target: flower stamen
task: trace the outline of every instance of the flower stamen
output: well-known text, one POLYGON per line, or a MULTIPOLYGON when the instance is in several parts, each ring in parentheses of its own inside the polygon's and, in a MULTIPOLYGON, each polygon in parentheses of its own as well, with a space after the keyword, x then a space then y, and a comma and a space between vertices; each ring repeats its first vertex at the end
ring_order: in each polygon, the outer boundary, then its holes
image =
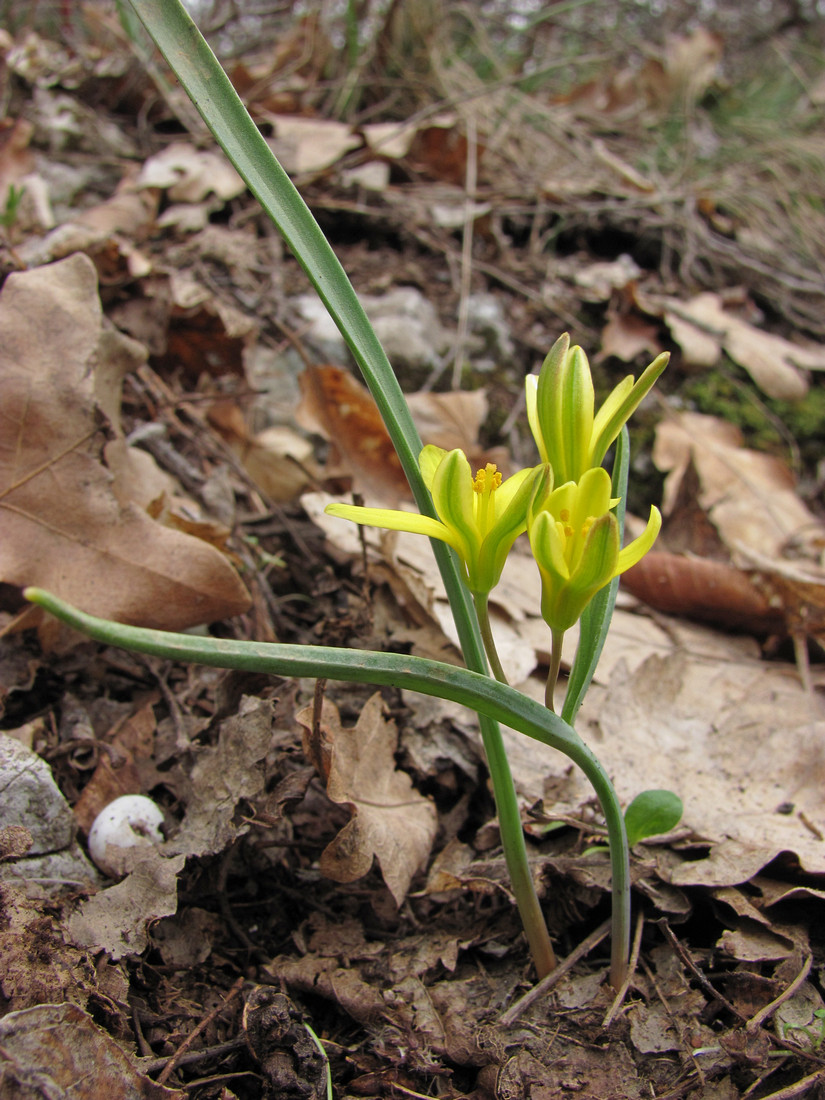
POLYGON ((501 486, 502 476, 494 463, 487 463, 485 468, 479 469, 473 482, 473 491, 478 494, 477 507, 477 519, 480 530, 485 533, 489 530, 491 520, 495 520, 495 506, 491 507, 491 502, 496 490, 501 486))
POLYGON ((473 488, 476 493, 488 493, 500 487, 502 480, 501 472, 497 468, 496 464, 492 463, 487 463, 485 469, 479 469, 473 482, 473 488))

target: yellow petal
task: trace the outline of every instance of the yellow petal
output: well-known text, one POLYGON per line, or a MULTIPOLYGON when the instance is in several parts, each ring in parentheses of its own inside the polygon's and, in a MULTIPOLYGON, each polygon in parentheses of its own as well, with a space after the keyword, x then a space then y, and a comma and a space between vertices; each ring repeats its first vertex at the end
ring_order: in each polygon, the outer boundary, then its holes
POLYGON ((459 541, 446 525, 432 518, 415 513, 409 513, 397 510, 361 507, 338 502, 334 502, 326 506, 325 513, 340 518, 347 519, 360 524, 391 530, 396 530, 425 535, 445 542, 461 553, 462 547, 459 541))
POLYGON ((469 462, 461 449, 454 449, 446 454, 435 471, 431 492, 437 515, 444 525, 450 529, 463 547, 459 552, 468 561, 475 557, 480 540, 480 536, 474 513, 474 502, 473 477, 469 462))
POLYGON ((578 480, 589 464, 590 444, 593 433, 595 397, 590 365, 587 356, 581 347, 575 346, 570 350, 565 365, 560 396, 560 415, 563 462, 563 468, 560 472, 561 476, 578 480))
POLYGON ((590 460, 592 465, 599 465, 603 460, 608 448, 618 435, 622 427, 639 405, 664 370, 669 360, 669 353, 665 352, 659 355, 645 370, 634 384, 631 375, 624 379, 613 391, 597 414, 593 426, 592 443, 590 460))
MULTIPOLYGON (((514 498, 522 488, 527 480, 535 478, 540 467, 522 469, 518 471, 501 484, 494 494, 494 501, 496 517, 501 517, 509 507, 514 498)), ((532 493, 533 486, 531 482, 530 491, 532 493)), ((526 504, 525 506, 525 518, 526 516, 526 504)))
POLYGON ((528 375, 525 380, 525 398, 529 426, 537 446, 542 462, 547 463, 548 459, 547 449, 539 425, 537 409, 537 395, 538 377, 534 375, 528 375))
POLYGON ((656 540, 662 525, 662 518, 658 509, 652 505, 648 523, 645 530, 640 536, 619 552, 618 559, 614 575, 619 575, 637 563, 652 547, 656 540))
POLYGON ((422 450, 419 456, 418 462, 422 477, 427 488, 431 493, 434 478, 436 470, 447 453, 444 449, 431 444, 427 444, 422 450))

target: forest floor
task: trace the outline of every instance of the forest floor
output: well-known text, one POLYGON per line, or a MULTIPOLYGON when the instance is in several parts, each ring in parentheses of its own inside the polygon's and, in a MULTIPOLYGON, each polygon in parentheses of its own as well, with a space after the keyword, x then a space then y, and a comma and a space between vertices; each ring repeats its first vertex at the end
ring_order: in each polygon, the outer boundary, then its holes
MULTIPOLYGON (((509 83, 450 90, 436 110, 413 103, 408 121, 334 122, 311 101, 316 59, 300 22, 278 55, 228 64, 233 80, 327 234, 386 345, 424 439, 512 469, 535 461, 523 406, 523 381, 565 329, 590 353, 599 395, 667 350, 672 363, 632 424, 631 514, 663 506, 661 543, 622 586, 610 639, 578 724, 627 804, 643 788, 672 789, 685 803, 681 825, 633 847, 633 978, 619 997, 608 983, 610 876, 602 817, 584 780, 561 755, 505 730, 535 879, 562 967, 539 990, 508 883, 475 715, 403 690, 281 679, 165 662, 84 641, 25 604, 21 587, 33 583, 103 617, 175 631, 207 623, 214 636, 382 650, 460 660, 426 539, 364 534, 322 513, 331 498, 398 505, 407 489, 374 405, 300 268, 163 69, 102 14, 81 41, 3 32, 0 198, 6 194, 0 302, 0 623, 0 855, 0 1083, 16 1097, 324 1098, 375 1097, 771 1100, 825 1094, 825 807, 824 527, 825 339, 821 101, 813 73, 784 124, 723 111, 737 95, 720 80, 727 44, 702 29, 670 40, 659 66, 613 67, 556 99, 509 83), (87 835, 99 811, 122 794, 149 795, 162 811, 164 841, 109 877, 88 860, 87 835), (754 170, 754 133, 772 170, 754 170)), ((494 599, 494 627, 510 679, 540 699, 549 656, 533 561, 517 552, 494 599)))

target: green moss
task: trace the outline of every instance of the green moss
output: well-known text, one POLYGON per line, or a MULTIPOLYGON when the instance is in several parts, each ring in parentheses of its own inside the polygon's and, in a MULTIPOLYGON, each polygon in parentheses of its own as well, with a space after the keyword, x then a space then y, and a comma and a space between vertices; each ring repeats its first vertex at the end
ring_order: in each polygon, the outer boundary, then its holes
POLYGON ((791 439, 797 444, 803 469, 813 473, 822 455, 822 440, 825 435, 825 390, 816 375, 806 398, 796 402, 773 399, 762 394, 743 370, 732 363, 726 363, 722 368, 709 371, 684 383, 680 389, 680 397, 695 411, 723 418, 741 429, 746 445, 756 450, 774 454, 787 460, 791 439))

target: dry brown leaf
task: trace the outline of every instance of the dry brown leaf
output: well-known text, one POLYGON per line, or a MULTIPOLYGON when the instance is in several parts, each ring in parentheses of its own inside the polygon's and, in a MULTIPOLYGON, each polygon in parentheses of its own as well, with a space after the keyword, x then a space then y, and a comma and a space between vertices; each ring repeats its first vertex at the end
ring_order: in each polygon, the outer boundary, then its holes
POLYGON ((186 858, 183 854, 167 858, 157 851, 147 849, 146 857, 141 859, 123 881, 100 891, 84 901, 69 919, 66 926, 70 938, 79 946, 87 947, 95 952, 105 951, 114 959, 141 953, 148 943, 147 929, 154 920, 174 914, 177 909, 177 876, 182 871, 186 858))
POLYGON ((699 358, 709 358, 712 353, 711 340, 720 342, 731 358, 748 372, 758 387, 768 396, 786 400, 800 400, 808 391, 808 381, 798 368, 820 370, 825 369, 825 347, 802 347, 780 337, 763 331, 727 310, 720 294, 705 292, 686 302, 668 298, 662 300, 667 321, 674 316, 682 321, 682 327, 673 335, 684 340, 687 333, 690 346, 701 340, 704 345, 699 358), (699 331, 691 335, 686 324, 699 331))
MULTIPOLYGON (((59 922, 51 909, 44 910, 42 902, 36 903, 17 890, 8 882, 4 882, 2 890, 4 918, 0 932, 0 970, 5 1011, 10 1012, 25 1009, 37 1004, 70 1001, 84 1003, 95 983, 92 965, 65 942, 59 922)), ((2 1095, 2 1075, 0 1075, 0 1095, 2 1095)))
POLYGON ((248 474, 264 494, 271 500, 280 501, 296 500, 314 478, 314 464, 312 444, 308 439, 287 426, 274 426, 249 438, 245 444, 238 441, 239 455, 248 474))
POLYGON ((188 857, 219 853, 248 827, 236 823, 236 813, 239 802, 257 797, 265 786, 265 757, 272 744, 272 705, 270 701, 249 696, 243 696, 236 714, 221 722, 217 746, 201 749, 191 770, 191 787, 187 797, 186 815, 179 831, 167 844, 166 851, 180 853, 188 857))
POLYGON ((356 487, 372 501, 377 499, 395 502, 409 495, 409 488, 399 460, 377 408, 368 390, 346 370, 334 366, 308 367, 301 376, 303 400, 296 417, 301 425, 317 429, 334 445, 347 469, 354 477, 356 487))
MULTIPOLYGON (((189 788, 186 793, 186 815, 177 833, 159 850, 147 850, 131 873, 120 883, 102 890, 81 905, 68 924, 74 942, 119 957, 140 952, 147 943, 147 922, 176 914, 177 904, 176 877, 188 857, 218 854, 248 828, 235 822, 239 801, 256 798, 265 787, 264 758, 272 743, 272 706, 270 701, 243 696, 237 713, 221 723, 216 746, 201 749, 191 770, 189 788)), ((147 759, 155 723, 149 705, 121 728, 118 744, 122 756, 147 759)), ((89 827, 103 790, 108 789, 112 798, 123 792, 114 785, 111 766, 102 762, 78 804, 76 815, 84 829, 89 827), (91 798, 85 797, 92 787, 91 798)), ((124 790, 134 794, 142 789, 128 778, 124 790)))
POLYGON ((175 969, 182 969, 204 963, 211 953, 214 942, 221 932, 221 919, 218 915, 194 906, 189 906, 173 916, 164 918, 151 929, 151 940, 159 950, 165 964, 175 969))
POLYGON ((124 437, 118 437, 105 445, 103 453, 104 463, 113 476, 112 489, 119 503, 125 506, 132 503, 145 510, 158 498, 175 496, 180 488, 178 483, 158 465, 152 455, 138 447, 129 446, 124 437))
POLYGON ((74 817, 83 832, 88 833, 97 814, 107 805, 121 795, 143 793, 136 761, 150 759, 154 745, 156 722, 153 706, 156 697, 146 703, 135 713, 118 722, 102 739, 110 750, 100 753, 99 761, 90 780, 73 806, 74 817))
MULTIPOLYGON (((462 127, 458 125, 456 115, 445 113, 428 119, 426 125, 420 126, 411 143, 408 158, 413 169, 446 183, 462 187, 465 183, 467 160, 467 138, 462 127)), ((481 162, 486 148, 484 141, 477 141, 476 156, 481 162)))
MULTIPOLYGON (((81 251, 100 252, 109 241, 117 237, 116 248, 128 263, 134 251, 134 242, 145 237, 155 218, 158 206, 157 191, 137 190, 133 180, 126 176, 111 197, 98 205, 79 213, 69 221, 59 226, 42 238, 32 237, 17 249, 19 256, 30 268, 43 265, 81 251)), ((145 262, 135 253, 135 262, 145 266, 145 262)))
POLYGON ((657 356, 662 350, 658 338, 656 326, 632 312, 615 311, 610 316, 607 324, 602 331, 601 337, 602 347, 597 359, 600 360, 612 355, 624 362, 632 362, 642 355, 657 356))
POLYGON ((715 79, 722 56, 723 40, 700 26, 685 36, 670 34, 666 36, 664 50, 660 56, 648 58, 641 68, 632 64, 615 71, 610 71, 603 77, 575 87, 555 102, 570 103, 599 112, 622 112, 623 116, 633 111, 659 114, 676 101, 682 105, 697 102, 715 79))
POLYGON ((429 391, 413 393, 407 396, 407 401, 418 431, 425 443, 433 444, 447 450, 459 448, 464 451, 473 468, 484 466, 488 462, 495 462, 506 475, 509 470, 509 453, 505 447, 483 449, 478 442, 481 429, 489 410, 489 401, 485 389, 470 391, 460 391, 441 393, 429 391))
POLYGON ((151 157, 144 163, 137 181, 137 187, 166 189, 170 199, 177 202, 199 203, 212 193, 222 200, 229 200, 241 194, 247 186, 223 154, 210 150, 201 150, 187 142, 174 142, 159 153, 151 157))
POLYGON ((364 125, 360 131, 370 152, 389 159, 400 159, 407 156, 418 129, 414 122, 384 122, 364 125))
POLYGON ((3 414, 0 423, 0 506, 3 516, 3 539, 0 545, 0 579, 8 584, 42 586, 87 611, 124 622, 173 630, 238 614, 249 606, 249 597, 236 572, 220 552, 193 537, 161 527, 133 504, 119 504, 109 472, 102 463, 95 380, 110 371, 111 333, 104 330, 94 267, 87 257, 79 253, 59 263, 9 277, 0 296, 0 382, 3 414))
POLYGON ((751 580, 747 573, 729 564, 654 550, 622 576, 622 586, 638 598, 660 611, 715 623, 724 627, 765 634, 783 631, 786 624, 782 612, 751 580))
POLYGON ((723 420, 694 413, 681 413, 662 422, 657 429, 653 458, 657 467, 667 473, 663 510, 668 515, 678 494, 681 480, 692 461, 699 480, 699 501, 732 556, 742 544, 770 557, 780 557, 782 549, 789 541, 819 529, 818 521, 796 494, 793 474, 779 459, 743 447, 740 429, 723 420))
POLYGON ((708 369, 716 365, 721 357, 722 349, 721 340, 716 336, 704 330, 670 310, 665 310, 664 317, 673 339, 681 348, 684 365, 689 368, 708 369))
POLYGON ((328 119, 272 114, 262 111, 262 115, 273 127, 273 136, 268 142, 286 171, 293 175, 322 172, 336 164, 345 154, 362 146, 363 141, 347 124, 328 119))
MULTIPOLYGON (((822 647, 825 643, 825 570, 811 562, 805 562, 803 569, 796 563, 772 561, 746 548, 740 548, 740 557, 754 568, 748 571, 751 583, 773 607, 781 609, 785 627, 790 635, 799 640, 805 636, 816 638, 822 647)), ((802 660, 800 671, 805 681, 807 675, 804 656, 800 650, 797 660, 802 660)))
POLYGON ((822 745, 823 715, 820 700, 802 690, 792 666, 741 656, 731 638, 715 636, 706 628, 673 622, 674 646, 669 654, 650 657, 632 674, 617 666, 607 690, 596 685, 586 698, 579 727, 584 732, 592 721, 602 763, 613 778, 623 803, 645 788, 673 789, 685 802, 684 822, 708 847, 704 859, 693 853, 659 872, 675 885, 723 886, 746 882, 782 853, 794 853, 804 873, 821 875, 825 869, 822 835, 825 823, 821 794, 824 760, 822 745))
POLYGON ((0 1092, 3 1096, 20 1098, 47 1097, 51 1100, 71 1100, 82 1096, 86 1100, 168 1100, 181 1099, 185 1094, 177 1090, 170 1090, 140 1073, 132 1060, 116 1041, 85 1012, 75 1004, 44 1004, 6 1015, 0 1023, 0 1041, 5 1055, 0 1070, 0 1092))
POLYGON ((407 774, 396 769, 394 755, 397 745, 397 731, 394 723, 383 718, 381 696, 377 692, 366 703, 354 728, 342 728, 337 708, 325 698, 320 724, 320 739, 314 735, 313 708, 305 708, 296 717, 305 728, 304 750, 325 779, 329 798, 350 808, 354 816, 322 854, 320 865, 322 873, 336 881, 351 882, 365 875, 377 857, 385 881, 397 904, 401 905, 414 875, 428 857, 437 829, 436 812, 431 802, 415 790, 407 774))
MULTIPOLYGON (((376 405, 368 390, 349 372, 333 365, 305 369, 300 379, 303 397, 297 416, 298 422, 307 429, 319 431, 334 446, 344 472, 352 474, 355 488, 364 494, 370 504, 380 501, 393 502, 411 499, 411 491, 376 405)), ((505 448, 483 449, 478 445, 478 434, 488 412, 488 399, 484 390, 468 392, 443 393, 421 392, 407 395, 408 405, 423 441, 450 450, 458 447, 464 450, 472 466, 481 466, 491 460, 506 472, 508 453, 505 448)), ((337 476, 339 471, 332 465, 329 476, 337 476)))
POLYGON ((576 287, 582 292, 582 296, 588 301, 605 302, 610 300, 614 292, 625 290, 629 284, 634 283, 642 276, 642 270, 629 254, 622 254, 614 261, 600 261, 589 263, 582 267, 574 266, 571 272, 572 279, 576 287))
POLYGON ((242 411, 235 402, 223 399, 212 403, 207 412, 208 420, 239 457, 247 472, 258 487, 272 501, 286 501, 296 499, 312 479, 311 470, 313 463, 311 442, 288 426, 271 427, 254 436, 249 431, 242 411))

